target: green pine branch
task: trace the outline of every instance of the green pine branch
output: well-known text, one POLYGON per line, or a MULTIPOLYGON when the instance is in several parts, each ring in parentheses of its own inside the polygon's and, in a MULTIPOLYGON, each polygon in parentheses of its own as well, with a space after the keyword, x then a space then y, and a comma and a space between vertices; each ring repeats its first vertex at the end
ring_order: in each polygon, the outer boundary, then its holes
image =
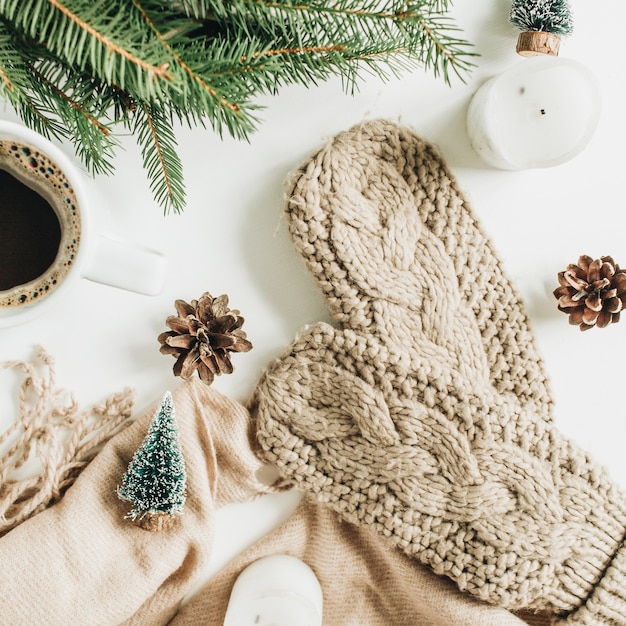
POLYGON ((211 74, 198 68, 197 59, 201 58, 206 49, 200 37, 197 42, 185 35, 192 26, 174 13, 162 10, 153 12, 152 17, 147 10, 155 2, 132 0, 143 22, 143 26, 149 30, 154 39, 155 44, 161 48, 168 70, 177 89, 177 93, 171 97, 180 111, 188 111, 193 120, 207 116, 213 126, 219 133, 225 125, 234 137, 244 138, 255 128, 248 113, 248 107, 243 102, 242 94, 227 86, 213 84, 211 74), (195 42, 201 45, 194 46, 195 42))
POLYGON ((185 190, 182 183, 183 179, 182 164, 176 149, 176 139, 172 127, 172 117, 158 108, 142 102, 137 108, 133 117, 132 129, 140 146, 144 164, 150 183, 151 190, 156 201, 162 206, 169 206, 175 211, 180 211, 184 208, 185 190))
POLYGON ((49 138, 52 136, 60 138, 62 134, 62 125, 53 117, 54 112, 44 105, 34 83, 35 79, 30 67, 20 55, 15 53, 10 33, 0 21, 0 96, 10 104, 30 128, 49 138))
POLYGON ((148 99, 162 93, 172 79, 160 47, 149 44, 144 31, 128 29, 128 12, 120 1, 96 2, 71 0, 64 3, 59 0, 1 0, 0 13, 24 38, 36 42, 45 42, 46 47, 55 55, 77 70, 92 72, 104 81, 117 84, 120 88, 148 99))
MULTIPOLYGON (((458 36, 459 31, 450 18, 442 14, 447 8, 448 2, 408 2, 401 0, 382 2, 378 0, 342 0, 331 4, 325 0, 313 0, 307 3, 298 3, 282 0, 189 0, 182 5, 196 17, 207 17, 226 28, 250 37, 262 37, 270 41, 285 41, 289 43, 283 47, 292 49, 342 45, 356 57, 359 48, 367 42, 383 50, 393 50, 394 55, 404 54, 416 63, 443 75, 448 81, 450 67, 460 77, 471 68, 471 55, 467 42, 458 36)), ((385 62, 382 53, 378 62, 385 62)))
POLYGON ((47 136, 70 140, 90 171, 103 174, 112 171, 118 129, 129 130, 138 141, 152 192, 165 211, 184 209, 184 182, 172 120, 191 126, 209 126, 221 135, 226 132, 238 139, 247 139, 259 125, 257 97, 294 83, 312 87, 333 76, 341 77, 347 91, 353 92, 368 73, 384 79, 420 67, 450 82, 453 75, 462 79, 472 69, 473 52, 448 14, 449 0, 348 0, 296 2, 287 0, 0 0, 0 96, 10 103, 27 125, 47 136))
POLYGON ((114 151, 118 144, 112 130, 112 123, 108 117, 108 112, 113 103, 108 93, 101 93, 98 98, 93 95, 105 87, 95 80, 88 82, 60 63, 41 62, 29 65, 29 71, 37 82, 41 97, 47 109, 64 122, 64 134, 72 143, 79 157, 90 171, 97 174, 112 174, 113 168, 114 151))

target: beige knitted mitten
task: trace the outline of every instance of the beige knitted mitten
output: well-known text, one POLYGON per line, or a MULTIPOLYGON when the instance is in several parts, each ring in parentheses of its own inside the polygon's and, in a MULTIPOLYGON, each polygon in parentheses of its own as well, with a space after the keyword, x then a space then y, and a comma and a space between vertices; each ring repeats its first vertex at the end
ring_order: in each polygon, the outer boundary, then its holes
POLYGON ((372 528, 406 552, 484 600, 511 608, 548 609, 578 624, 626 624, 626 498, 598 465, 553 427, 546 379, 520 302, 445 165, 433 149, 409 131, 379 120, 342 133, 297 172, 288 200, 287 216, 294 243, 322 288, 339 328, 322 324, 306 329, 262 377, 251 404, 266 457, 286 476, 353 522, 372 528))
POLYGON ((181 601, 194 585, 210 554, 213 531, 215 508, 226 502, 247 500, 269 489, 255 479, 255 472, 263 466, 251 449, 249 414, 241 405, 221 395, 196 379, 183 384, 173 394, 181 444, 187 469, 187 498, 183 512, 170 529, 157 532, 145 531, 124 518, 131 506, 117 498, 116 490, 133 454, 142 442, 154 413, 152 409, 109 441, 58 503, 19 525, 0 539, 0 561, 3 565, 3 574, 0 578, 0 623, 13 626, 37 624, 80 626, 134 624, 145 626, 166 623, 177 610, 181 601))

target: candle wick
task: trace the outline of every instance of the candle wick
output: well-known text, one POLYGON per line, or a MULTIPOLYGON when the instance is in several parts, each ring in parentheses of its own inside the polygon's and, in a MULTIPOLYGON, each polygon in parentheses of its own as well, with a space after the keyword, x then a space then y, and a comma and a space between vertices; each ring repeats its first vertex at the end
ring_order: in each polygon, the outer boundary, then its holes
POLYGON ((540 109, 541 116, 542 115, 546 115, 546 113, 545 109, 541 108, 543 109, 540 109))

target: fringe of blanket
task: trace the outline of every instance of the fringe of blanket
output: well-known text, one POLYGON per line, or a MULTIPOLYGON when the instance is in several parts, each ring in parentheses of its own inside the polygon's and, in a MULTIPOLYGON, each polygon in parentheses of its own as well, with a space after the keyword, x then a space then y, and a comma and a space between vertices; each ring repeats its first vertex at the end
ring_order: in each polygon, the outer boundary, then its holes
POLYGON ((134 393, 130 388, 114 394, 85 411, 81 411, 73 395, 64 389, 56 387, 54 359, 41 347, 36 350, 35 362, 11 361, 0 364, 0 368, 20 370, 26 375, 20 387, 18 401, 18 416, 4 433, 0 434, 0 537, 30 517, 57 502, 106 442, 131 422, 134 393), (39 467, 28 475, 20 476, 33 461, 37 459, 39 467))

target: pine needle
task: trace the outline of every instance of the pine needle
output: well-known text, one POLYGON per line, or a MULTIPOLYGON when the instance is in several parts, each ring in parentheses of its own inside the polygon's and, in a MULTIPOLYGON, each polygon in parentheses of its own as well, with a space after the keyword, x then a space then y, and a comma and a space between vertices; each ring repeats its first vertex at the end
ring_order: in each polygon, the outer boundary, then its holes
POLYGON ((387 79, 418 68, 431 72, 449 84, 454 77, 463 80, 473 66, 474 51, 448 14, 450 0, 311 0, 297 3, 290 0, 134 0, 0 0, 0 93, 28 126, 44 135, 69 140, 90 171, 105 174, 112 172, 119 127, 134 134, 141 148, 144 166, 155 201, 168 213, 182 211, 186 202, 183 171, 172 123, 173 119, 190 126, 208 126, 221 136, 225 132, 238 139, 248 139, 259 125, 257 97, 278 92, 282 86, 296 83, 312 87, 333 76, 340 77, 347 92, 353 93, 369 73, 387 79))

